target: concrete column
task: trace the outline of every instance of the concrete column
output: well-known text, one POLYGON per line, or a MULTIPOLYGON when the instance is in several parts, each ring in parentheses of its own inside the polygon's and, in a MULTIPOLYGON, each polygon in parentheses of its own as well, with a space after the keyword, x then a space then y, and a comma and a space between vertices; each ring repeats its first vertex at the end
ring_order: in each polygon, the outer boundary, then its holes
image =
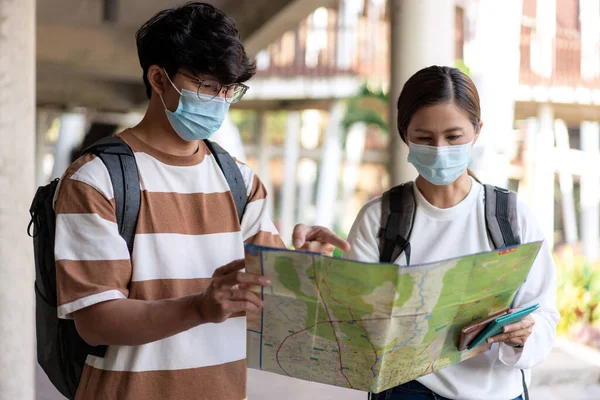
POLYGON ((514 114, 514 94, 519 82, 521 17, 522 17, 522 0, 499 1, 495 0, 481 0, 477 3, 472 3, 477 8, 475 22, 475 37, 465 55, 465 62, 470 68, 473 79, 478 89, 481 107, 481 116, 484 126, 474 150, 474 163, 472 167, 477 176, 484 182, 507 188, 509 178, 510 164, 509 155, 515 142, 512 138, 514 114))
POLYGON ((230 153, 234 157, 243 162, 247 161, 241 137, 239 130, 231 119, 229 114, 227 114, 223 124, 215 134, 213 140, 230 153))
POLYGON ((551 104, 542 104, 538 112, 539 128, 536 139, 534 191, 532 209, 543 232, 545 239, 551 248, 553 248, 554 242, 554 203, 555 169, 553 157, 554 139, 554 116, 551 104))
POLYGON ((28 212, 34 192, 35 172, 35 0, 0 0, 0 192, 3 196, 0 205, 0 399, 34 400, 34 364, 36 355, 34 337, 34 271, 32 253, 32 241, 25 233, 29 218, 28 212))
POLYGON ((583 254, 586 259, 593 261, 600 259, 600 147, 600 124, 597 122, 582 122, 581 127, 581 147, 586 155, 587 161, 585 170, 581 177, 581 230, 583 246, 583 254))
MULTIPOLYGON (((575 244, 578 238, 575 203, 573 189, 573 177, 570 171, 565 171, 559 168, 558 172, 559 178, 559 185, 561 193, 561 205, 562 217, 565 240, 568 244, 575 244)), ((568 129, 566 123, 562 120, 556 120, 554 125, 556 141, 556 146, 559 151, 566 156, 570 150, 570 145, 568 129)))
POLYGON ((404 145, 398 133, 397 126, 397 100, 405 82, 420 69, 436 64, 450 66, 454 65, 454 22, 455 2, 450 0, 390 0, 391 28, 391 69, 390 104, 390 166, 391 184, 396 185, 413 179, 418 175, 413 166, 407 163, 408 147, 404 145))
POLYGON ((315 223, 329 228, 333 228, 336 219, 337 199, 339 180, 339 170, 342 159, 342 151, 343 129, 341 124, 346 110, 346 105, 342 102, 337 102, 330 108, 328 124, 325 133, 325 138, 322 152, 317 190, 316 215, 315 223))
POLYGON ((539 130, 538 122, 536 118, 529 118, 527 121, 524 134, 524 140, 525 144, 523 150, 523 174, 520 182, 519 183, 518 195, 519 199, 529 205, 532 205, 534 200, 535 180, 535 167, 536 145, 535 145, 537 133, 539 130))
POLYGON ((301 126, 300 112, 295 111, 288 112, 286 134, 284 149, 284 179, 282 187, 280 217, 280 234, 284 241, 289 242, 293 231, 296 200, 296 174, 300 148, 299 137, 301 126))
POLYGON ((344 211, 342 216, 341 227, 344 233, 348 233, 350 230, 355 218, 356 206, 352 200, 355 193, 359 178, 360 168, 362 161, 365 148, 365 143, 367 132, 367 126, 363 123, 357 123, 351 126, 347 135, 345 153, 345 161, 342 184, 343 186, 343 192, 342 199, 345 201, 342 205, 344 211))
POLYGON ((54 157, 54 164, 51 179, 60 178, 68 168, 71 163, 72 152, 77 149, 85 136, 86 124, 86 116, 80 113, 67 113, 60 116, 60 126, 59 137, 56 145, 54 157))
POLYGON ((259 110, 256 115, 255 134, 255 142, 257 146, 258 154, 258 175, 266 189, 269 195, 267 198, 270 214, 273 215, 272 187, 272 183, 270 167, 271 159, 271 148, 267 134, 264 129, 265 123, 265 111, 259 110))
POLYGON ((315 212, 315 207, 313 203, 313 200, 318 167, 317 162, 312 159, 304 158, 299 162, 297 174, 298 189, 297 212, 296 221, 309 225, 314 224, 315 212))

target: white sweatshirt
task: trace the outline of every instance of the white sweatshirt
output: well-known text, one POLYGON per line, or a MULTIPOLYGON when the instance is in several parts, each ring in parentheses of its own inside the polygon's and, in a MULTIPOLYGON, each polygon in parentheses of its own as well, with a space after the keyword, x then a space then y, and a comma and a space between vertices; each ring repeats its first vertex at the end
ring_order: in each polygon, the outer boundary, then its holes
MULTIPOLYGON (((479 400, 507 400, 516 398, 523 392, 520 368, 524 368, 528 385, 530 381, 530 369, 544 360, 550 353, 555 337, 556 326, 560 316, 556 308, 556 286, 555 267, 550 250, 544 242, 525 282, 516 295, 513 308, 523 307, 539 303, 541 308, 533 314, 535 324, 531 335, 522 350, 503 344, 493 344, 490 351, 418 379, 418 381, 439 395, 452 399, 479 400)), ((409 240, 411 245, 411 265, 432 262, 455 257, 493 250, 493 245, 487 233, 484 210, 484 187, 474 180, 471 191, 463 201, 450 209, 441 209, 431 206, 415 186, 414 190, 417 207, 413 230, 409 240)), ((352 228, 348 240, 352 247, 346 258, 375 263, 379 260, 378 237, 381 213, 381 198, 377 198, 363 206, 352 228)), ((543 240, 543 235, 533 215, 523 203, 518 202, 518 211, 521 241, 525 243, 543 240)), ((407 265, 403 254, 394 263, 401 265, 407 265)))

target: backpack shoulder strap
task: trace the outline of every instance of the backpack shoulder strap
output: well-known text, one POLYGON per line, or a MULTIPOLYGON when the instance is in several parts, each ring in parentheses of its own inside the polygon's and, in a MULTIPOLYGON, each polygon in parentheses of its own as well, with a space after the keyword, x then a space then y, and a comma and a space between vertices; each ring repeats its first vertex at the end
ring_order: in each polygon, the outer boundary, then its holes
POLYGON ((216 143, 208 140, 203 140, 215 158, 227 181, 234 199, 239 221, 241 222, 247 203, 248 198, 246 185, 240 170, 236 162, 231 155, 216 143))
POLYGON ((403 252, 405 253, 407 264, 410 265, 410 246, 409 239, 412 231, 416 209, 416 204, 413 190, 414 182, 409 182, 393 188, 383 194, 382 201, 382 209, 380 239, 380 262, 393 262, 403 252))
POLYGON ((139 179, 137 165, 134 154, 130 147, 122 140, 114 136, 110 136, 100 140, 86 149, 83 153, 91 153, 100 158, 105 165, 111 178, 115 198, 116 210, 116 216, 120 234, 126 241, 130 255, 132 255, 134 239, 141 202, 139 179))
MULTIPOLYGON (((485 215, 488 232, 496 249, 514 246, 521 244, 520 234, 519 236, 520 229, 518 221, 517 204, 517 194, 509 190, 490 185, 484 184, 485 208, 485 215)), ((523 369, 521 369, 523 393, 524 400, 529 400, 529 394, 523 369)))
POLYGON ((519 233, 519 227, 517 209, 517 196, 514 192, 491 185, 484 185, 485 195, 485 214, 487 227, 489 234, 496 249, 513 246, 521 244, 519 233))

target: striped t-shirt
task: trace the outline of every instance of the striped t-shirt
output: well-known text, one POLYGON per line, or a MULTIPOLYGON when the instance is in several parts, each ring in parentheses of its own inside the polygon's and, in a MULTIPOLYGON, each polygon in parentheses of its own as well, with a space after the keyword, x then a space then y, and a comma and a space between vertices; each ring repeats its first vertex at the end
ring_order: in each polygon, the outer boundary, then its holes
MULTIPOLYGON (((209 284, 214 270, 244 256, 244 242, 282 248, 282 242, 268 214, 265 188, 249 166, 238 163, 247 187, 248 202, 241 225, 238 220, 234 201, 225 178, 213 156, 202 141, 198 153, 188 156, 169 155, 151 147, 127 131, 119 135, 134 151, 138 167, 141 191, 141 204, 132 257, 123 238, 118 233, 112 184, 107 170, 101 160, 92 155, 85 155, 70 167, 61 181, 55 208, 57 216, 55 252, 57 268, 58 312, 60 318, 71 318, 74 312, 104 301, 125 298, 144 300, 156 300, 182 297, 204 291, 209 284)), ((243 400, 246 396, 246 318, 242 316, 217 324, 204 324, 168 338, 140 346, 109 346, 105 358, 88 356, 76 399, 97 399, 212 399, 243 400)))

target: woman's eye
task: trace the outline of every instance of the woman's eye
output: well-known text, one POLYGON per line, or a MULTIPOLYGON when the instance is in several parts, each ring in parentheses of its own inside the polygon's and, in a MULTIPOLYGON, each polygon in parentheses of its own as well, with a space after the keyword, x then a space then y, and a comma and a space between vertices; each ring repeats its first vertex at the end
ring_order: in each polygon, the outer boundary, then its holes
POLYGON ((428 141, 432 139, 429 137, 422 137, 418 139, 421 141, 428 141))
POLYGON ((452 141, 457 140, 462 136, 457 136, 455 135, 453 136, 448 137, 448 140, 452 141))

